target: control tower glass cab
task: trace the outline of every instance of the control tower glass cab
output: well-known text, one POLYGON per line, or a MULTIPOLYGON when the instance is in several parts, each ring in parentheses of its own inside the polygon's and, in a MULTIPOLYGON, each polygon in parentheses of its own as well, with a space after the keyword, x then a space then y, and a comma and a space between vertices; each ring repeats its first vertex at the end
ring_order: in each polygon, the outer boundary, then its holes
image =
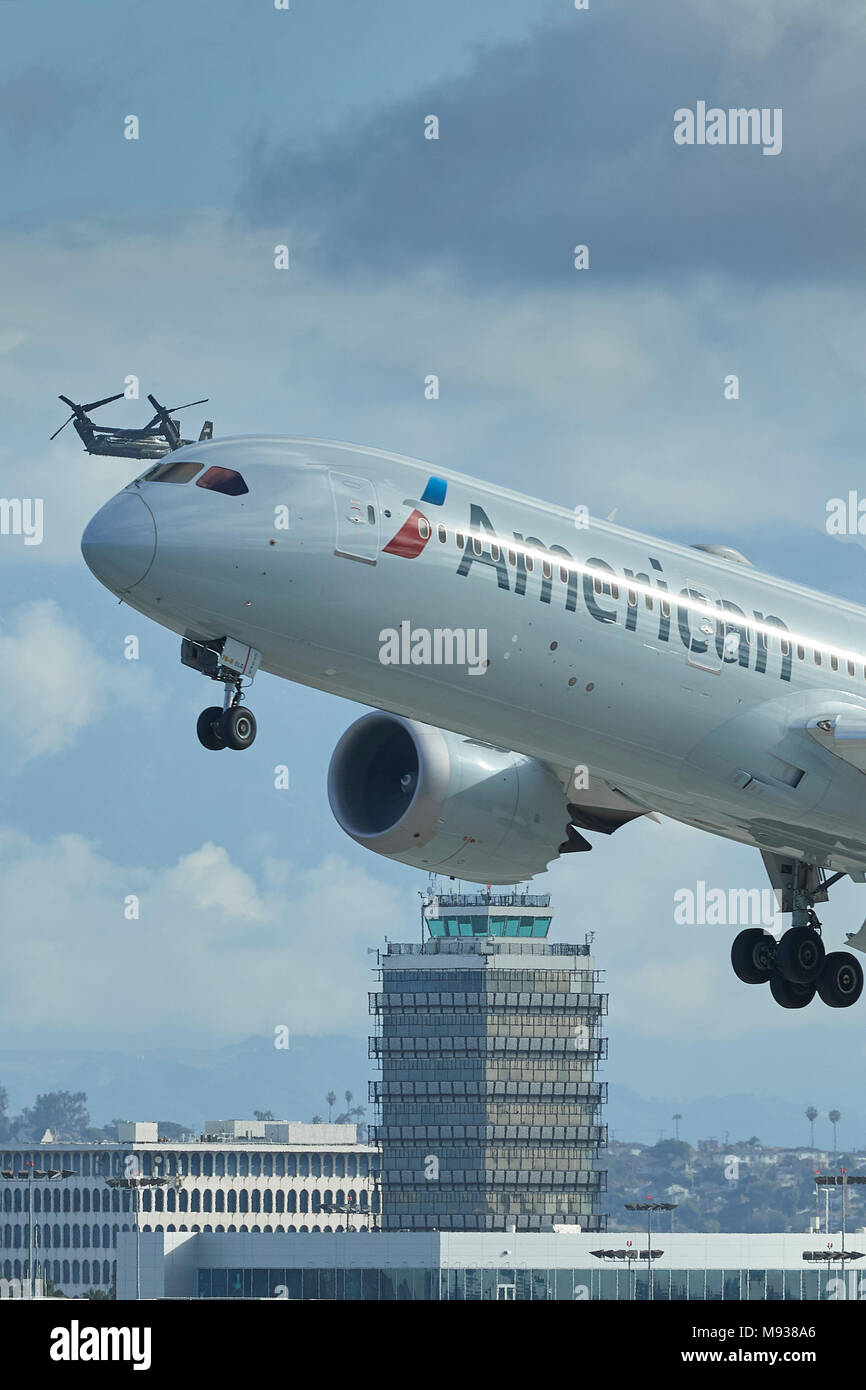
POLYGON ((513 938, 547 938, 552 918, 549 895, 484 891, 475 893, 440 895, 430 892, 424 907, 424 921, 432 939, 484 937, 513 938))

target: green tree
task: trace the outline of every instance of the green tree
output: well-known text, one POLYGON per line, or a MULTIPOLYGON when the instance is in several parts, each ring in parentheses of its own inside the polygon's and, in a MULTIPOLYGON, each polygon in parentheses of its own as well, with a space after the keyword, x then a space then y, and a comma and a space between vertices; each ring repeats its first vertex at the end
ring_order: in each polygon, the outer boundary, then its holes
POLYGON ((810 1147, 814 1149, 814 1125, 815 1121, 818 1117, 819 1113, 815 1107, 810 1105, 805 1112, 806 1117, 810 1124, 810 1147))
POLYGON ((37 1095, 33 1106, 24 1110, 22 1117, 24 1124, 33 1130, 38 1137, 47 1129, 57 1132, 62 1139, 75 1139, 90 1126, 90 1117, 86 1105, 87 1097, 85 1092, 56 1091, 37 1095))
POLYGON ((841 1112, 837 1109, 829 1110, 828 1117, 833 1128, 833 1150, 835 1155, 837 1151, 837 1126, 841 1118, 841 1112))
POLYGON ((326 1098, 329 1114, 329 1124, 331 1121, 331 1116, 334 1105, 336 1101, 336 1093, 332 1090, 327 1093, 326 1098))

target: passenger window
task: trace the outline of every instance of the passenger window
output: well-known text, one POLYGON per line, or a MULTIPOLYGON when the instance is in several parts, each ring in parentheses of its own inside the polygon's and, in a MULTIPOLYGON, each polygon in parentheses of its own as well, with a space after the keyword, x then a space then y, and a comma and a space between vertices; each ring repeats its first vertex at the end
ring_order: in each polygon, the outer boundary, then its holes
POLYGON ((176 461, 158 464, 144 475, 142 481, 155 481, 181 484, 187 482, 201 470, 204 465, 190 461, 176 461))
POLYGON ((849 676, 853 677, 855 674, 855 663, 849 659, 847 662, 847 671, 849 676))
POLYGON ((816 665, 819 666, 822 664, 822 658, 820 650, 816 648, 814 654, 814 660, 816 665))
POLYGON ((517 562, 517 557, 515 551, 509 549, 507 553, 508 563, 513 566, 516 566, 517 562))
POLYGON ((830 656, 830 666, 833 671, 837 671, 839 663, 838 658, 835 654, 830 656))
POLYGON ((472 538, 472 547, 473 551, 476 556, 481 556, 483 552, 483 545, 481 539, 476 536, 472 538))
MULTIPOLYGON (((803 645, 798 644, 796 650, 798 659, 803 660, 805 657, 805 649, 803 645)), ((853 669, 852 672, 853 675, 853 669)))
POLYGON ((545 559, 542 563, 542 574, 545 579, 550 579, 552 575, 552 567, 550 562, 545 559))
POLYGON ((491 558, 494 562, 498 562, 500 558, 500 548, 498 544, 491 542, 490 550, 491 558))
POLYGON ((249 490, 242 477, 237 471, 222 467, 212 466, 196 482, 197 486, 231 496, 245 495, 249 490))
POLYGON ((440 543, 444 543, 447 539, 447 531, 445 526, 440 523, 437 528, 437 535, 440 543))
POLYGON ((465 539, 463 533, 460 531, 455 531, 455 537, 457 546, 462 550, 464 549, 465 539))
POLYGON ((418 523, 418 529, 420 538, 424 540, 428 539, 431 533, 431 529, 429 523, 426 518, 420 517, 418 523))

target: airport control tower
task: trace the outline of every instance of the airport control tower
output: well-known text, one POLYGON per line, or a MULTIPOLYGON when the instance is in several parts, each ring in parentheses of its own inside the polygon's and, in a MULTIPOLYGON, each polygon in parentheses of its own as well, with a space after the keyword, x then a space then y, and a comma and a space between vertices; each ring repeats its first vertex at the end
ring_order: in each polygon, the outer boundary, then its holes
POLYGON ((607 1176, 594 1166, 606 1135, 600 1116, 607 1086, 596 1079, 597 1061, 606 1055, 606 1040, 598 1033, 608 998, 600 990, 589 944, 550 943, 547 939, 552 917, 548 896, 498 891, 439 895, 429 892, 423 910, 423 940, 419 945, 391 943, 379 955, 381 989, 369 998, 378 1025, 369 1047, 381 1064, 381 1079, 370 1086, 380 1119, 370 1138, 381 1145, 382 1229, 544 1230, 560 1224, 595 1232, 607 1226, 597 1204, 607 1176))

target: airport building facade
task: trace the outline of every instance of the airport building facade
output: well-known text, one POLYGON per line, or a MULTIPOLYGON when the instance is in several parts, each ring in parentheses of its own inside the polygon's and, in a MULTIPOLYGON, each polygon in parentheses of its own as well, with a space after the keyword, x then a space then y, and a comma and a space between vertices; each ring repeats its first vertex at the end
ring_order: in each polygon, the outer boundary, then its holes
MULTIPOLYGON (((141 1298, 411 1301, 606 1301, 798 1301, 866 1298, 866 1275, 840 1260, 814 1260, 815 1251, 826 1253, 827 1240, 804 1234, 702 1234, 653 1232, 653 1250, 658 1253, 649 1270, 645 1259, 646 1229, 600 1238, 592 1233, 383 1232, 269 1235, 154 1232, 140 1235, 141 1298)), ((118 1298, 136 1298, 136 1249, 134 1236, 123 1234, 118 1245, 118 1298)))
POLYGON ((357 1143, 356 1125, 303 1124, 294 1122, 210 1121, 203 1136, 185 1143, 160 1139, 156 1124, 139 1122, 118 1126, 119 1141, 0 1145, 0 1279, 7 1281, 1 1288, 28 1288, 31 1254, 35 1274, 72 1296, 94 1289, 107 1293, 117 1277, 117 1242, 127 1232, 135 1242, 136 1220, 141 1234, 338 1232, 365 1230, 377 1222, 379 1154, 375 1145, 357 1143), (139 1188, 116 1186, 116 1181, 135 1175, 143 1180, 139 1188))

